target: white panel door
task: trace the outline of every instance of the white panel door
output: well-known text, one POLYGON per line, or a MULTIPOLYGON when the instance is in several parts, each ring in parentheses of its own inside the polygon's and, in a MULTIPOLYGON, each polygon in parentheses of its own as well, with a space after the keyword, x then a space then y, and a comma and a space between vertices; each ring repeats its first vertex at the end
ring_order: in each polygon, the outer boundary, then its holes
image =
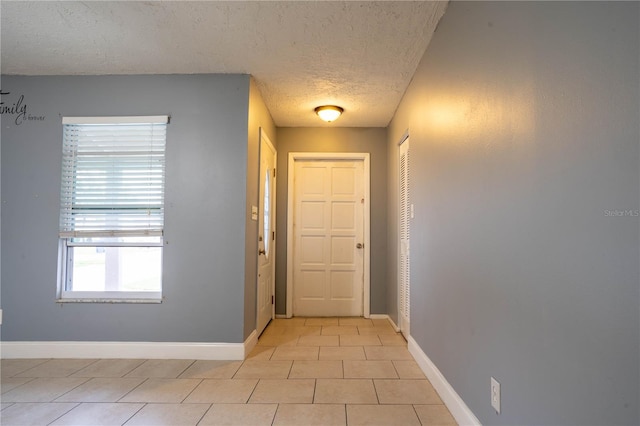
POLYGON ((399 180, 400 184, 399 193, 399 268, 398 286, 399 318, 399 326, 403 334, 408 338, 410 334, 410 230, 411 208, 409 194, 409 141, 407 137, 402 143, 399 148, 399 180))
POLYGON ((363 316, 364 249, 364 178, 363 161, 351 161, 315 160, 311 161, 296 161, 294 171, 294 220, 293 316, 363 316))
POLYGON ((274 316, 274 293, 275 271, 275 186, 276 176, 275 168, 276 160, 276 150, 266 136, 261 130, 260 147, 260 169, 259 204, 258 261, 257 294, 257 317, 256 331, 260 334, 274 316))

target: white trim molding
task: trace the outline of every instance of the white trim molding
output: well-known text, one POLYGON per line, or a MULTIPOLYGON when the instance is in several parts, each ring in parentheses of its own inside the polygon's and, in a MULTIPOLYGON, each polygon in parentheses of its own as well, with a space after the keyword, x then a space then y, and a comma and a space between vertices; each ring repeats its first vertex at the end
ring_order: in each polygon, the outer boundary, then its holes
POLYGON ((389 319, 389 316, 386 314, 370 314, 369 318, 372 319, 389 319))
POLYGON ((408 342, 408 347, 409 351, 431 383, 459 425, 464 425, 481 426, 481 423, 446 379, 413 338, 409 335, 408 342))
POLYGON ((118 359, 129 358, 152 359, 187 359, 210 360, 244 360, 257 343, 257 334, 255 329, 244 343, 171 342, 116 342, 44 341, 13 341, 0 343, 0 358, 4 359, 23 358, 75 358, 118 359))
POLYGON ((251 352, 255 347, 257 345, 258 339, 258 335, 257 330, 253 330, 251 334, 249 336, 245 341, 243 347, 244 345, 244 355, 243 359, 246 359, 251 352))
POLYGON ((400 332, 399 328, 391 318, 389 315, 385 314, 371 314, 369 319, 387 319, 390 324, 396 332, 400 332))

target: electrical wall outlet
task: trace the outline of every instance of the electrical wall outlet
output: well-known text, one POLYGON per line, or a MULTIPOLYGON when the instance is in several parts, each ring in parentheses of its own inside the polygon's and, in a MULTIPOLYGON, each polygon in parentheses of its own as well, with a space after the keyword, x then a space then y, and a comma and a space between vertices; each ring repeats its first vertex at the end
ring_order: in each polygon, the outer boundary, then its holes
POLYGON ((493 377, 491 377, 491 405, 495 410, 499 415, 501 411, 501 396, 500 383, 493 377))

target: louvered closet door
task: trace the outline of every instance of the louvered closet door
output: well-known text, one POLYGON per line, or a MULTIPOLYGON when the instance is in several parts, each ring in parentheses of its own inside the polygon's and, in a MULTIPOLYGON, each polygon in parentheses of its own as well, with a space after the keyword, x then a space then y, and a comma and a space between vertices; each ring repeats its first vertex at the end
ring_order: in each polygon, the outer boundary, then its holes
POLYGON ((409 139, 407 138, 401 144, 399 148, 399 178, 400 184, 399 193, 400 197, 399 204, 399 244, 400 248, 399 261, 399 278, 398 282, 399 314, 399 325, 403 334, 408 337, 410 333, 410 227, 411 211, 409 184, 409 139))

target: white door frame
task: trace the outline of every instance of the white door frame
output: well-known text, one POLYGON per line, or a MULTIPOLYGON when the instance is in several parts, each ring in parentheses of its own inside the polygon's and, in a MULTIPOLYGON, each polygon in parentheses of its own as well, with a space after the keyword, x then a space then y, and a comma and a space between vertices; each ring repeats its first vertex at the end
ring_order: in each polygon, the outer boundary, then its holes
POLYGON ((287 231, 287 276, 286 317, 290 319, 293 315, 293 266, 294 234, 293 229, 294 213, 294 167, 295 161, 333 160, 340 160, 363 161, 364 171, 364 260, 363 304, 364 318, 370 318, 370 153, 346 153, 290 152, 288 160, 287 231))

